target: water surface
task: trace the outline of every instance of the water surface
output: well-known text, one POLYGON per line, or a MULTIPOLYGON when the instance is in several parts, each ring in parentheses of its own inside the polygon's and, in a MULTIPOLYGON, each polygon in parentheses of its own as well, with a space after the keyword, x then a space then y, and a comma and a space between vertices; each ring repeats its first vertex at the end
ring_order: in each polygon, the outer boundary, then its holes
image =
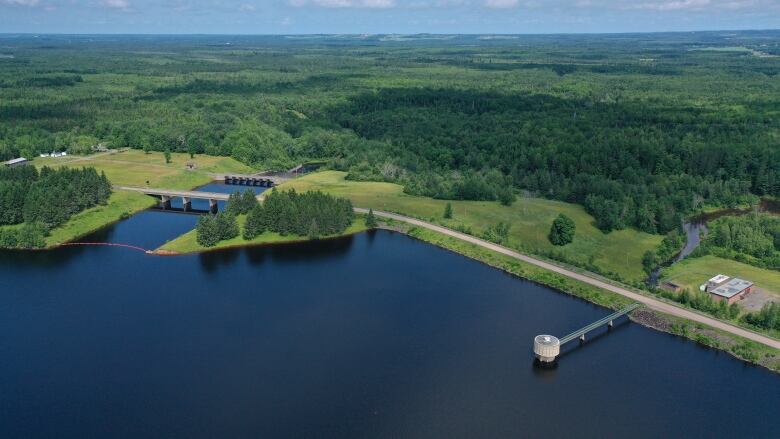
MULTIPOLYGON (((579 347, 573 343, 552 371, 533 366, 531 344, 534 334, 562 335, 608 314, 605 309, 513 277, 476 262, 398 234, 383 231, 337 240, 163 258, 118 248, 66 248, 48 252, 0 252, 0 437, 377 437, 448 438, 471 437, 780 437, 780 376, 736 360, 726 354, 627 322, 579 347)), ((198 217, 150 211, 103 230, 102 239, 152 247, 189 228, 198 217)))

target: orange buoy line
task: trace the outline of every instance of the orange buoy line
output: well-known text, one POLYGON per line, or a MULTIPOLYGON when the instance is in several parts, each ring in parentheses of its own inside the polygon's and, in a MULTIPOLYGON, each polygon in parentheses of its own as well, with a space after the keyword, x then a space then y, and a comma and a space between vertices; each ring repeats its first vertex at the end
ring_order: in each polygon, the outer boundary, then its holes
POLYGON ((100 246, 117 247, 126 248, 139 251, 146 253, 149 253, 149 251, 143 248, 136 246, 127 244, 115 243, 91 242, 73 242, 69 243, 60 244, 63 246, 100 246))

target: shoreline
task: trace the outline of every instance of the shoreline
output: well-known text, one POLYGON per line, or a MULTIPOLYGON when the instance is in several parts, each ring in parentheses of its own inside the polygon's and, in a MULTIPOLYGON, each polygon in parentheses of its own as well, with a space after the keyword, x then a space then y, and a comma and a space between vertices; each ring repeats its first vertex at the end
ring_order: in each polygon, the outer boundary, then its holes
MULTIPOLYGON (((428 223, 425 229, 407 221, 394 219, 385 212, 375 212, 380 220, 379 229, 400 233, 480 262, 523 280, 530 281, 599 306, 615 309, 634 300, 611 291, 527 262, 488 248, 481 247, 469 241, 478 239, 471 236, 466 240, 431 229, 441 227, 428 223), (473 247, 467 250, 463 245, 473 247)), ((725 331, 685 317, 673 316, 658 310, 644 306, 628 315, 631 320, 646 327, 685 338, 707 347, 724 351, 736 358, 748 363, 766 368, 780 374, 780 350, 767 346, 730 332, 725 331)), ((248 242, 182 252, 163 249, 164 244, 154 250, 146 251, 150 256, 190 256, 195 254, 234 250, 242 248, 290 244, 315 241, 306 237, 286 241, 248 242)), ((315 240, 330 240, 353 236, 372 229, 363 228, 339 235, 320 237, 315 240)), ((34 251, 52 250, 63 247, 79 237, 34 251)), ((82 237, 124 218, 118 218, 79 236, 82 237)), ((733 326, 762 337, 772 338, 745 328, 733 326)), ((357 214, 366 214, 367 209, 355 208, 357 214)), ((147 209, 135 210, 132 215, 147 209)), ((719 321, 702 314, 706 318, 719 321)), ((392 216, 404 216, 395 214, 388 214, 392 216)), ((601 282, 593 277, 592 281, 601 282)), ((423 221, 408 218, 417 222, 423 221)), ((677 306, 681 310, 688 310, 677 306)))
POLYGON ((183 252, 172 250, 164 249, 160 247, 154 250, 150 250, 147 254, 158 256, 189 256, 208 253, 213 253, 221 251, 236 250, 244 248, 291 245, 308 242, 332 240, 349 237, 362 233, 368 232, 372 229, 362 229, 335 235, 325 236, 314 239, 303 237, 299 239, 271 242, 251 242, 206 248, 183 252))
MULTIPOLYGON (((705 347, 725 352, 735 358, 752 365, 762 367, 780 375, 780 351, 736 335, 683 318, 674 316, 643 306, 627 315, 631 320, 645 327, 689 340, 705 347)), ((482 257, 475 252, 464 252, 460 246, 448 244, 446 236, 439 234, 442 239, 432 239, 424 234, 417 233, 412 229, 405 229, 397 227, 380 227, 383 229, 403 234, 443 249, 480 262, 520 279, 532 282, 562 293, 608 309, 616 309, 632 302, 616 294, 542 269, 537 270, 519 261, 516 265, 498 255, 482 257)))

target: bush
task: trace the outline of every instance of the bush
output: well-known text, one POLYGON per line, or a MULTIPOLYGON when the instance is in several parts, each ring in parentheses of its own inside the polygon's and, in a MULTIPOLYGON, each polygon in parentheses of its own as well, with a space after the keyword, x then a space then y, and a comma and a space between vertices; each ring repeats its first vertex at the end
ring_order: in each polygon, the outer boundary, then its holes
POLYGON ((553 221, 549 235, 549 239, 551 243, 557 246, 562 246, 571 243, 575 235, 576 225, 572 219, 563 214, 559 214, 557 218, 553 221))

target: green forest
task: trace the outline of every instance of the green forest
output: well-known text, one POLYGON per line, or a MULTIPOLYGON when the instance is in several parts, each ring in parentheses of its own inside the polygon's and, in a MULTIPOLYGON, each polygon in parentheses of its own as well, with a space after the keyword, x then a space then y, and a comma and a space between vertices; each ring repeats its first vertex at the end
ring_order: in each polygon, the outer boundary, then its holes
POLYGON ((771 214, 753 213, 746 215, 721 218, 709 224, 709 232, 704 242, 701 252, 729 258, 752 265, 780 271, 780 217, 771 214))
POLYGON ((283 236, 290 235, 304 236, 314 239, 324 236, 342 233, 351 225, 354 218, 354 213, 352 204, 348 199, 336 197, 317 191, 310 191, 298 194, 295 190, 283 191, 272 190, 264 199, 263 203, 255 205, 248 213, 244 234, 244 238, 249 240, 267 231, 275 232, 283 236))
POLYGON ((16 228, 7 227, 0 230, 0 247, 11 248, 17 247, 28 248, 36 248, 44 246, 44 238, 50 229, 62 225, 73 215, 93 206, 107 203, 112 191, 111 185, 104 174, 98 174, 94 168, 71 169, 67 168, 55 169, 44 167, 39 171, 33 166, 0 167, 0 226, 22 225, 16 228))
POLYGON ((298 194, 295 190, 282 191, 274 188, 264 198, 262 203, 258 203, 253 191, 248 190, 242 193, 237 192, 231 195, 224 212, 220 212, 215 215, 205 215, 199 219, 196 230, 198 244, 204 247, 212 247, 221 241, 238 237, 240 228, 236 215, 247 215, 242 235, 245 240, 250 240, 269 231, 284 236, 290 235, 316 239, 322 236, 335 235, 343 232, 352 224, 355 215, 352 204, 348 199, 333 196, 317 191, 309 191, 298 194))
POLYGON ((303 162, 325 160, 331 168, 348 171, 348 179, 399 182, 407 193, 445 199, 490 200, 510 205, 518 196, 538 196, 582 204, 605 232, 630 227, 652 233, 666 233, 678 227, 682 217, 704 208, 745 206, 762 197, 780 197, 780 31, 754 31, 729 33, 705 32, 638 35, 521 36, 498 40, 465 35, 435 40, 409 37, 396 42, 377 36, 295 38, 263 36, 158 37, 0 36, 0 152, 0 160, 66 150, 77 155, 104 146, 231 156, 260 169, 283 170, 303 162))

